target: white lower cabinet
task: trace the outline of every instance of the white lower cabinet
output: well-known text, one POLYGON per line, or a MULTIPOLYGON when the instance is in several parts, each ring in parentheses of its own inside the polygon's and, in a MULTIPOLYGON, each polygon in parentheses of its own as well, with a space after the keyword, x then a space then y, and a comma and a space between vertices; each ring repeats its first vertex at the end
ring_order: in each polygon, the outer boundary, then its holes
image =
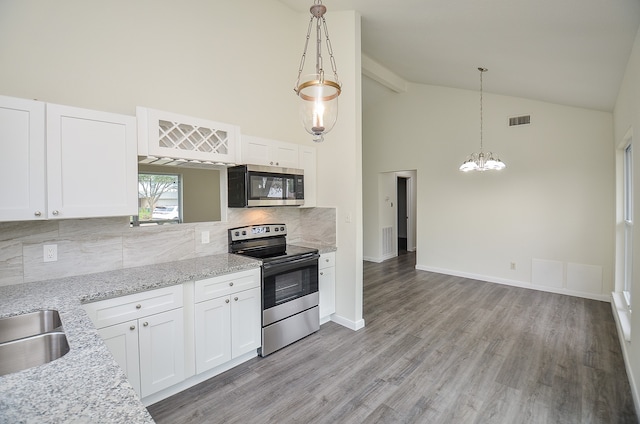
POLYGON ((226 297, 209 300, 204 302, 196 303, 195 308, 196 371, 198 373, 208 370, 231 360, 231 328, 230 301, 227 295, 226 297))
POLYGON ((195 339, 196 373, 204 372, 249 352, 254 351, 261 346, 261 308, 260 269, 238 272, 195 282, 195 339))
POLYGON ((185 361, 184 354, 185 350, 183 309, 176 309, 138 320, 141 396, 144 397, 181 382, 185 377, 185 361))
POLYGON ((138 336, 138 320, 130 321, 99 329, 98 333, 105 343, 114 357, 116 361, 125 372, 129 381, 137 393, 140 394, 140 372, 139 359, 138 336))
POLYGON ((335 252, 331 252, 322 254, 319 260, 319 278, 318 282, 319 298, 319 312, 321 323, 328 321, 331 314, 335 313, 335 252))
POLYGON ((222 275, 211 278, 86 304, 84 308, 117 362, 125 372, 131 384, 144 402, 150 404, 201 382, 257 355, 257 350, 261 345, 261 268, 254 268, 249 270, 222 275))
POLYGON ((86 304, 85 309, 98 329, 98 333, 102 337, 115 359, 125 372, 131 384, 141 397, 147 396, 184 380, 185 353, 184 322, 182 284, 107 300, 86 304))

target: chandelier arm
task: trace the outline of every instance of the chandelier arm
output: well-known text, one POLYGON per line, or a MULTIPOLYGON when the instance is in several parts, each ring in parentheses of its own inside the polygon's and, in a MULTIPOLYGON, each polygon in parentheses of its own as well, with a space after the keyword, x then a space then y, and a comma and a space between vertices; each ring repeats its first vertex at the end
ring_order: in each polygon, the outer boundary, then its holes
POLYGON ((298 74, 295 87, 294 86, 294 90, 297 94, 300 81, 301 76, 304 66, 306 58, 306 54, 308 47, 308 45, 314 17, 312 16, 311 16, 306 37, 303 53, 301 57, 298 74))

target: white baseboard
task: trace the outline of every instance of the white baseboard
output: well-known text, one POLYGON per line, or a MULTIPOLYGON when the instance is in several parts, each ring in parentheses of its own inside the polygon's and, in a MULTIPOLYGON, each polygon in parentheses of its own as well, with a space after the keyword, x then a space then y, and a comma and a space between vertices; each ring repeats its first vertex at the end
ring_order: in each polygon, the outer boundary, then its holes
POLYGON ((357 321, 353 321, 340 316, 334 313, 331 317, 331 321, 335 322, 338 324, 355 331, 365 327, 365 322, 363 318, 357 321))
POLYGON ((630 341, 626 340, 622 324, 619 317, 615 300, 612 293, 611 305, 612 307, 612 312, 616 323, 616 327, 625 365, 626 373, 628 378, 637 416, 640 416, 640 393, 631 368, 630 362, 629 351, 630 341))
POLYGON ((530 289, 535 290, 578 297, 601 301, 610 302, 611 300, 609 295, 580 292, 561 288, 557 288, 539 285, 535 285, 528 282, 507 279, 491 276, 470 273, 447 269, 426 266, 417 264, 415 268, 420 270, 466 278, 505 285, 530 289))
POLYGON ((381 263, 383 260, 381 258, 377 258, 365 256, 364 258, 363 256, 363 260, 368 262, 381 263))
POLYGON ((364 261, 372 262, 376 263, 380 263, 392 258, 394 258, 398 256, 397 254, 388 254, 390 255, 385 255, 381 257, 370 257, 368 256, 363 258, 364 261))

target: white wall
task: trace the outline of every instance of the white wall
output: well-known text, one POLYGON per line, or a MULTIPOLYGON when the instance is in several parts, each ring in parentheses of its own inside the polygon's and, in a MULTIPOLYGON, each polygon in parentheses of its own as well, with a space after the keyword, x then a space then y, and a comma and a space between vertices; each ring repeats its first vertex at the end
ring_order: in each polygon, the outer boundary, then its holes
MULTIPOLYGON (((637 34, 614 110, 614 131, 613 150, 624 140, 625 136, 631 132, 633 136, 633 182, 634 186, 633 195, 635 200, 633 221, 640 222, 640 159, 640 38, 640 30, 637 34)), ((620 337, 632 391, 637 411, 640 411, 640 343, 640 314, 631 314, 631 342, 624 341, 620 333, 620 337)), ((633 298, 632 303, 636 305, 636 310, 640 299, 640 248, 640 227, 636 223, 633 230, 633 266, 632 289, 633 298)), ((616 272, 617 290, 622 289, 622 260, 617 260, 616 272)), ((616 228, 620 228, 622 224, 622 214, 617 214, 616 219, 616 228)), ((617 243, 616 255, 618 259, 622 257, 621 243, 617 243)))
POLYGON ((319 183, 317 196, 319 205, 336 207, 338 256, 336 258, 336 314, 340 323, 354 329, 358 329, 364 326, 362 311, 362 157, 362 130, 360 54, 360 16, 353 12, 336 12, 332 14, 330 9, 326 16, 340 79, 343 85, 343 89, 339 99, 339 117, 335 127, 325 138, 324 142, 317 145, 318 170, 317 177, 319 183), (339 37, 339 45, 334 37, 339 37))
MULTIPOLYGON (((238 125, 243 133, 302 144, 312 144, 311 138, 303 129, 298 119, 297 100, 293 90, 304 42, 309 15, 295 12, 276 0, 190 0, 186 1, 156 0, 89 2, 81 0, 2 0, 0 8, 0 94, 132 115, 138 105, 238 125)), ((362 324, 361 182, 360 39, 359 16, 352 12, 330 12, 326 15, 339 72, 344 85, 337 125, 318 149, 318 205, 337 206, 337 272, 337 314, 344 317, 352 328, 362 324)))
MULTIPOLYGON (((485 75, 484 118, 484 149, 497 151, 508 167, 501 173, 462 173, 457 169, 468 154, 479 149, 479 92, 409 83, 407 92, 395 93, 366 78, 364 84, 365 102, 363 146, 364 170, 365 250, 379 243, 379 229, 374 223, 378 218, 370 215, 377 211, 377 191, 370 187, 378 181, 378 173, 404 169, 417 169, 417 268, 605 300, 613 287, 614 155, 611 147, 613 130, 611 113, 595 111, 491 94, 491 72, 485 75), (532 262, 535 258, 559 264, 559 284, 545 281, 532 285, 532 262), (508 128, 508 116, 531 114, 531 125, 508 128), (591 278, 584 282, 579 278, 583 272, 591 278), (514 261, 516 270, 510 269, 514 261)), ((478 78, 477 71, 470 69, 469 79, 478 78)))

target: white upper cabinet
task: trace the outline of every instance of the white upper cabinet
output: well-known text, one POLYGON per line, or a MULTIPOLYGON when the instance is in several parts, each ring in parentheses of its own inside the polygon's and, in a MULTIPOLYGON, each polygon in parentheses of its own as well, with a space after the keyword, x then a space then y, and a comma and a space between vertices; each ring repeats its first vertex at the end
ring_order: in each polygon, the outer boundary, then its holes
POLYGON ((46 219, 45 165, 45 103, 36 101, 0 96, 0 180, 4 183, 0 184, 0 221, 46 219))
POLYGON ((201 164, 214 165, 235 164, 238 160, 237 156, 239 148, 240 130, 237 126, 148 108, 138 107, 136 112, 138 123, 138 153, 141 163, 167 164, 188 166, 201 164))
POLYGON ((241 161, 245 164, 250 164, 282 167, 291 168, 300 168, 299 163, 299 150, 297 144, 251 136, 242 135, 242 148, 241 161))
POLYGON ((0 192, 0 221, 29 220, 55 218, 83 218, 109 216, 123 216, 137 214, 137 167, 135 118, 133 117, 7 97, 0 97, 0 175, 5 182, 0 192))
POLYGON ((48 218, 77 218, 137 215, 137 185, 136 122, 134 117, 52 104, 47 104, 47 180, 48 218))

